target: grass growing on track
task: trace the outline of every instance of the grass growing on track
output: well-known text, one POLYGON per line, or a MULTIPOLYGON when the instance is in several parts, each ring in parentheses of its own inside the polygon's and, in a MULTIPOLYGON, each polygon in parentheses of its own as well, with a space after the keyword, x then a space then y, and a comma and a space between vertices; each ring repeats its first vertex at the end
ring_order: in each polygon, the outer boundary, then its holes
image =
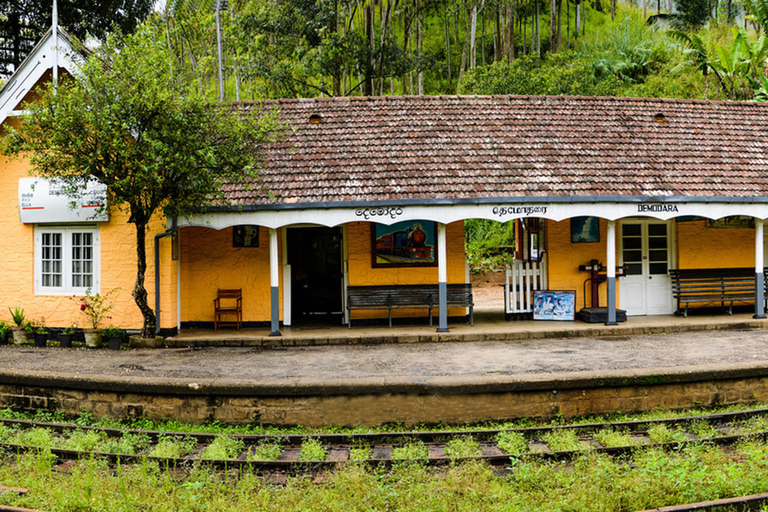
POLYGON ((29 493, 23 496, 7 492, 0 494, 0 504, 54 511, 76 510, 122 512, 144 511, 155 512, 185 511, 300 510, 378 511, 391 510, 450 510, 559 511, 635 510, 757 493, 768 487, 768 448, 764 443, 750 442, 725 451, 702 443, 668 451, 652 448, 639 448, 633 455, 617 459, 594 453, 582 455, 571 463, 545 462, 525 457, 515 461, 512 474, 499 476, 483 463, 467 462, 436 469, 405 460, 395 465, 390 472, 358 463, 345 464, 317 485, 310 476, 291 478, 284 487, 266 484, 246 472, 216 472, 200 467, 179 471, 160 464, 148 463, 110 468, 101 459, 84 459, 68 467, 67 472, 53 471, 56 462, 44 448, 36 454, 19 455, 7 454, 0 464, 0 481, 3 485, 29 488, 29 493))

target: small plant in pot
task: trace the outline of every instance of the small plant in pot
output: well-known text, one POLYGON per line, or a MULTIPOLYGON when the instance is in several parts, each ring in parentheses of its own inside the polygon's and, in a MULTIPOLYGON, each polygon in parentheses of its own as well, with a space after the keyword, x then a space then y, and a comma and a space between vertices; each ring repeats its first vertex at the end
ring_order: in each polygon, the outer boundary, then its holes
POLYGON ((13 336, 14 344, 19 345, 26 343, 30 340, 31 335, 26 328, 28 324, 26 320, 24 309, 17 305, 15 308, 9 308, 13 324, 11 328, 13 336))
POLYGON ((103 329, 102 333, 103 339, 107 340, 108 344, 110 350, 120 350, 122 344, 125 336, 125 332, 123 329, 110 326, 110 327, 103 329))
POLYGON ((45 326, 45 320, 41 319, 40 323, 32 322, 29 324, 32 330, 32 334, 36 347, 46 347, 49 333, 45 326))
POLYGON ((6 325, 6 323, 0 320, 0 345, 8 345, 8 340, 11 335, 11 330, 10 326, 6 325))
POLYGON ((72 325, 64 329, 58 337, 59 343, 62 348, 69 348, 72 346, 72 342, 75 332, 76 324, 72 324, 72 325))
POLYGON ((103 294, 97 293, 93 294, 91 288, 87 288, 84 296, 79 298, 73 297, 72 300, 78 303, 81 313, 85 315, 91 328, 83 328, 85 339, 86 347, 91 348, 97 348, 101 346, 102 337, 102 331, 100 327, 102 321, 108 318, 107 313, 115 306, 108 298, 115 293, 118 289, 113 289, 103 294))

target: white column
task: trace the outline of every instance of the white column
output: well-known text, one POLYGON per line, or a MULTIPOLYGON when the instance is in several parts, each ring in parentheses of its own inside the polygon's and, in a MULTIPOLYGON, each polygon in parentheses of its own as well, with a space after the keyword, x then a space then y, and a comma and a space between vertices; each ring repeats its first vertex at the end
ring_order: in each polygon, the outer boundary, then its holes
POLYGON ((281 336, 279 328, 279 266, 280 264, 278 246, 278 234, 276 229, 270 228, 269 234, 270 234, 269 246, 270 252, 270 274, 271 296, 271 331, 270 336, 281 336))
POLYGON ((764 221, 759 218, 755 218, 755 307, 755 313, 753 318, 758 319, 766 319, 765 308, 764 271, 765 264, 764 261, 764 221))
POLYGON ((616 222, 610 219, 607 223, 606 250, 606 257, 607 297, 607 320, 606 325, 618 325, 616 318, 616 226, 616 222))
POLYGON ((447 256, 446 233, 446 225, 443 223, 437 223, 437 252, 438 274, 439 323, 437 332, 449 332, 447 324, 447 256))

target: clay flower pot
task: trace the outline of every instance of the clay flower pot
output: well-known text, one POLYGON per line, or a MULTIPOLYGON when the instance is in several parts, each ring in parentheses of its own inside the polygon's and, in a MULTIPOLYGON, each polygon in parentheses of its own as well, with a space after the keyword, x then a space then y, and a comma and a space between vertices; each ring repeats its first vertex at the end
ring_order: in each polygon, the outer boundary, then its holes
POLYGON ((26 343, 30 341, 30 336, 28 332, 22 327, 18 327, 14 326, 16 327, 11 327, 13 339, 15 345, 21 345, 26 343))
POLYGON ((85 342, 86 348, 97 348, 101 347, 102 343, 102 333, 101 329, 84 329, 85 342))

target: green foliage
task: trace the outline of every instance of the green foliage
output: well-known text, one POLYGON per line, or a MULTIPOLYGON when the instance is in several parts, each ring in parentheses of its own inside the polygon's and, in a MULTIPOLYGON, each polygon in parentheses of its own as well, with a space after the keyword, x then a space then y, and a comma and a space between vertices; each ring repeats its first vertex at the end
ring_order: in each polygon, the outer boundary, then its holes
POLYGON ((610 428, 607 428, 595 433, 592 438, 602 445, 606 447, 633 446, 638 444, 638 440, 634 438, 627 432, 618 431, 610 428))
POLYGON ((502 268, 513 259, 515 243, 515 221, 503 223, 485 219, 470 219, 465 222, 465 248, 469 265, 475 269, 493 269, 502 268))
POLYGON ((202 459, 217 460, 235 459, 244 450, 244 444, 241 439, 228 436, 218 436, 201 452, 200 456, 202 459))
POLYGON ((318 438, 308 438, 302 443, 298 459, 300 461, 321 461, 326 459, 327 455, 327 451, 318 438))
POLYGON ((18 131, 12 128, 3 140, 3 154, 19 157, 31 153, 30 163, 36 175, 60 179, 67 195, 75 195, 93 179, 107 186, 109 206, 127 211, 136 229, 137 255, 137 280, 132 294, 144 318, 143 336, 153 335, 154 313, 148 304, 144 282, 146 266, 145 240, 148 223, 159 212, 170 218, 214 203, 225 203, 223 188, 225 182, 252 186, 256 179, 261 146, 271 138, 275 126, 271 115, 238 115, 230 109, 209 101, 194 88, 194 75, 189 67, 175 67, 166 45, 156 44, 162 37, 162 27, 149 24, 135 34, 126 38, 110 35, 82 67, 76 79, 62 79, 57 87, 42 91, 41 99, 26 106, 30 113, 23 117, 18 131))
POLYGON ((25 314, 24 309, 17 305, 16 307, 12 309, 9 306, 9 310, 13 323, 18 327, 23 327, 25 324, 25 314))
POLYGON ((180 458, 190 453, 195 447, 197 443, 195 439, 191 437, 184 437, 164 435, 159 437, 157 444, 152 449, 149 454, 151 457, 172 458, 180 458))
POLYGON ((462 438, 455 438, 450 440, 446 445, 444 451, 446 456, 452 459, 457 459, 475 457, 482 455, 482 450, 478 442, 470 436, 462 438))
POLYGON ((620 91, 620 81, 614 75, 596 76, 592 63, 572 52, 563 52, 555 54, 548 54, 539 66, 534 56, 527 55, 510 62, 506 61, 496 62, 487 66, 480 66, 466 73, 460 85, 460 93, 467 94, 559 95, 614 96, 620 91))
POLYGON ((705 24, 709 16, 709 2, 706 0, 676 0, 675 5, 678 11, 679 17, 680 20, 685 27, 692 28, 698 28, 705 24))
POLYGON ((282 452, 283 448, 279 443, 266 441, 251 447, 248 449, 247 458, 248 461, 270 461, 277 460, 282 452))
POLYGON ((588 444, 580 440, 575 430, 571 429, 563 429, 561 430, 555 430, 544 435, 542 439, 547 445, 551 451, 559 452, 562 451, 570 451, 585 450, 589 448, 588 444))
POLYGON ((393 448, 391 455, 391 460, 422 460, 427 459, 429 455, 428 448, 422 441, 417 440, 415 441, 411 441, 403 445, 393 448))
POLYGON ((529 449, 524 436, 520 432, 502 431, 497 434, 495 438, 498 447, 506 453, 512 456, 519 456, 528 453, 529 449))
POLYGON ((685 433, 681 428, 670 429, 666 424, 658 424, 650 427, 647 432, 650 439, 655 443, 680 442, 687 440, 685 433))

